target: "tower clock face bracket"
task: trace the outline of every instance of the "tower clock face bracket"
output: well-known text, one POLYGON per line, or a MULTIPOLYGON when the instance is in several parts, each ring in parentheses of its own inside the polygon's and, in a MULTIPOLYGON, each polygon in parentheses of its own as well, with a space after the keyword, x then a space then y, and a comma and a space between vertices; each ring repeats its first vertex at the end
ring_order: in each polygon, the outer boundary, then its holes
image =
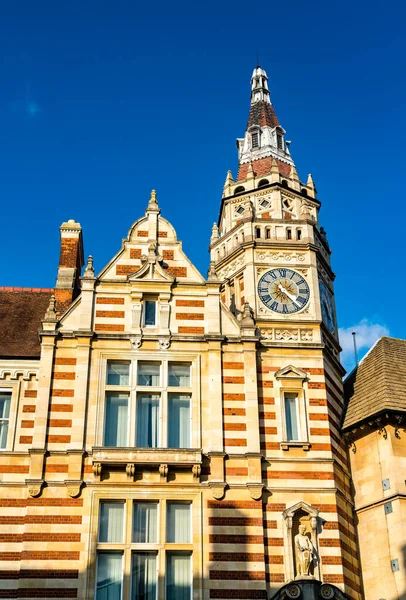
POLYGON ((262 303, 270 310, 276 313, 286 315, 298 313, 307 306, 310 298, 310 289, 304 277, 299 273, 291 269, 278 267, 267 271, 262 275, 258 283, 258 295, 262 303))

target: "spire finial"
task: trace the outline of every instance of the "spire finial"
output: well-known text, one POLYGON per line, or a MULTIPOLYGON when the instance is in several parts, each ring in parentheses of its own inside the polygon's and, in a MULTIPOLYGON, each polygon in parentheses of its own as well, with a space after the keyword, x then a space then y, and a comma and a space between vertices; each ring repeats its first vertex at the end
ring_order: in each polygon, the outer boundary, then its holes
POLYGON ((85 277, 94 277, 93 257, 90 255, 89 254, 87 263, 84 274, 85 277))
POLYGON ((56 320, 56 308, 55 297, 53 294, 50 298, 49 304, 47 310, 45 314, 44 320, 56 320))
POLYGON ((147 209, 147 212, 156 212, 160 213, 160 211, 157 200, 156 195, 156 191, 153 189, 151 193, 147 209))

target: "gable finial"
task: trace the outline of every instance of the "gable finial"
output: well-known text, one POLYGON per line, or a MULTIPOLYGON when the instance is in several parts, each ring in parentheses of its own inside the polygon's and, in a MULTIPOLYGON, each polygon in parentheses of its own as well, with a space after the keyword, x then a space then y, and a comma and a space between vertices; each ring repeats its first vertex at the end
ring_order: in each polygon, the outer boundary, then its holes
POLYGON ((145 212, 157 212, 159 215, 160 211, 156 196, 156 191, 153 189, 151 192, 150 198, 148 204, 147 211, 145 212))
POLYGON ((45 314, 44 320, 56 320, 57 317, 56 312, 56 308, 55 297, 53 294, 50 298, 49 304, 47 310, 45 314))
POLYGON ((94 277, 93 257, 90 255, 89 254, 87 264, 84 273, 84 277, 94 277))

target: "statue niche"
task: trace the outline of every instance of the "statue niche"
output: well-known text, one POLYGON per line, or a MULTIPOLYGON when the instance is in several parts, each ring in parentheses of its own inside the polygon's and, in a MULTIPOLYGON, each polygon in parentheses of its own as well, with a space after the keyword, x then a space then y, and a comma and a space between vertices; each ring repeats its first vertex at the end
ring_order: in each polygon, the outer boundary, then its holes
POLYGON ((304 502, 300 502, 290 508, 285 510, 283 514, 285 520, 287 537, 288 544, 286 548, 287 556, 286 554, 287 576, 291 579, 320 579, 320 566, 317 548, 318 510, 304 502))
POLYGON ((315 555, 314 548, 311 538, 311 530, 310 515, 299 509, 295 514, 293 518, 292 528, 293 548, 293 552, 295 567, 295 578, 310 577, 314 577, 314 559, 315 555))

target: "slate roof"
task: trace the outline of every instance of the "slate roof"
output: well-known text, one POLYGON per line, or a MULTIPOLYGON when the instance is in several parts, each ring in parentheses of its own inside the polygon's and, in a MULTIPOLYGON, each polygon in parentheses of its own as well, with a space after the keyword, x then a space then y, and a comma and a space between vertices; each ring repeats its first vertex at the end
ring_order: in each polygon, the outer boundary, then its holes
POLYGON ((350 375, 344 383, 344 391, 346 402, 346 410, 342 429, 348 429, 365 420, 384 411, 406 412, 406 340, 386 337, 382 337, 362 360, 358 366, 350 375))
POLYGON ((38 333, 43 318, 48 307, 50 298, 55 290, 48 288, 32 288, 0 287, 0 358, 40 358, 40 345, 38 333))
POLYGON ((249 116, 248 120, 247 129, 253 125, 257 125, 261 127, 268 126, 272 128, 279 126, 279 122, 273 107, 269 102, 261 101, 251 104, 249 116))

